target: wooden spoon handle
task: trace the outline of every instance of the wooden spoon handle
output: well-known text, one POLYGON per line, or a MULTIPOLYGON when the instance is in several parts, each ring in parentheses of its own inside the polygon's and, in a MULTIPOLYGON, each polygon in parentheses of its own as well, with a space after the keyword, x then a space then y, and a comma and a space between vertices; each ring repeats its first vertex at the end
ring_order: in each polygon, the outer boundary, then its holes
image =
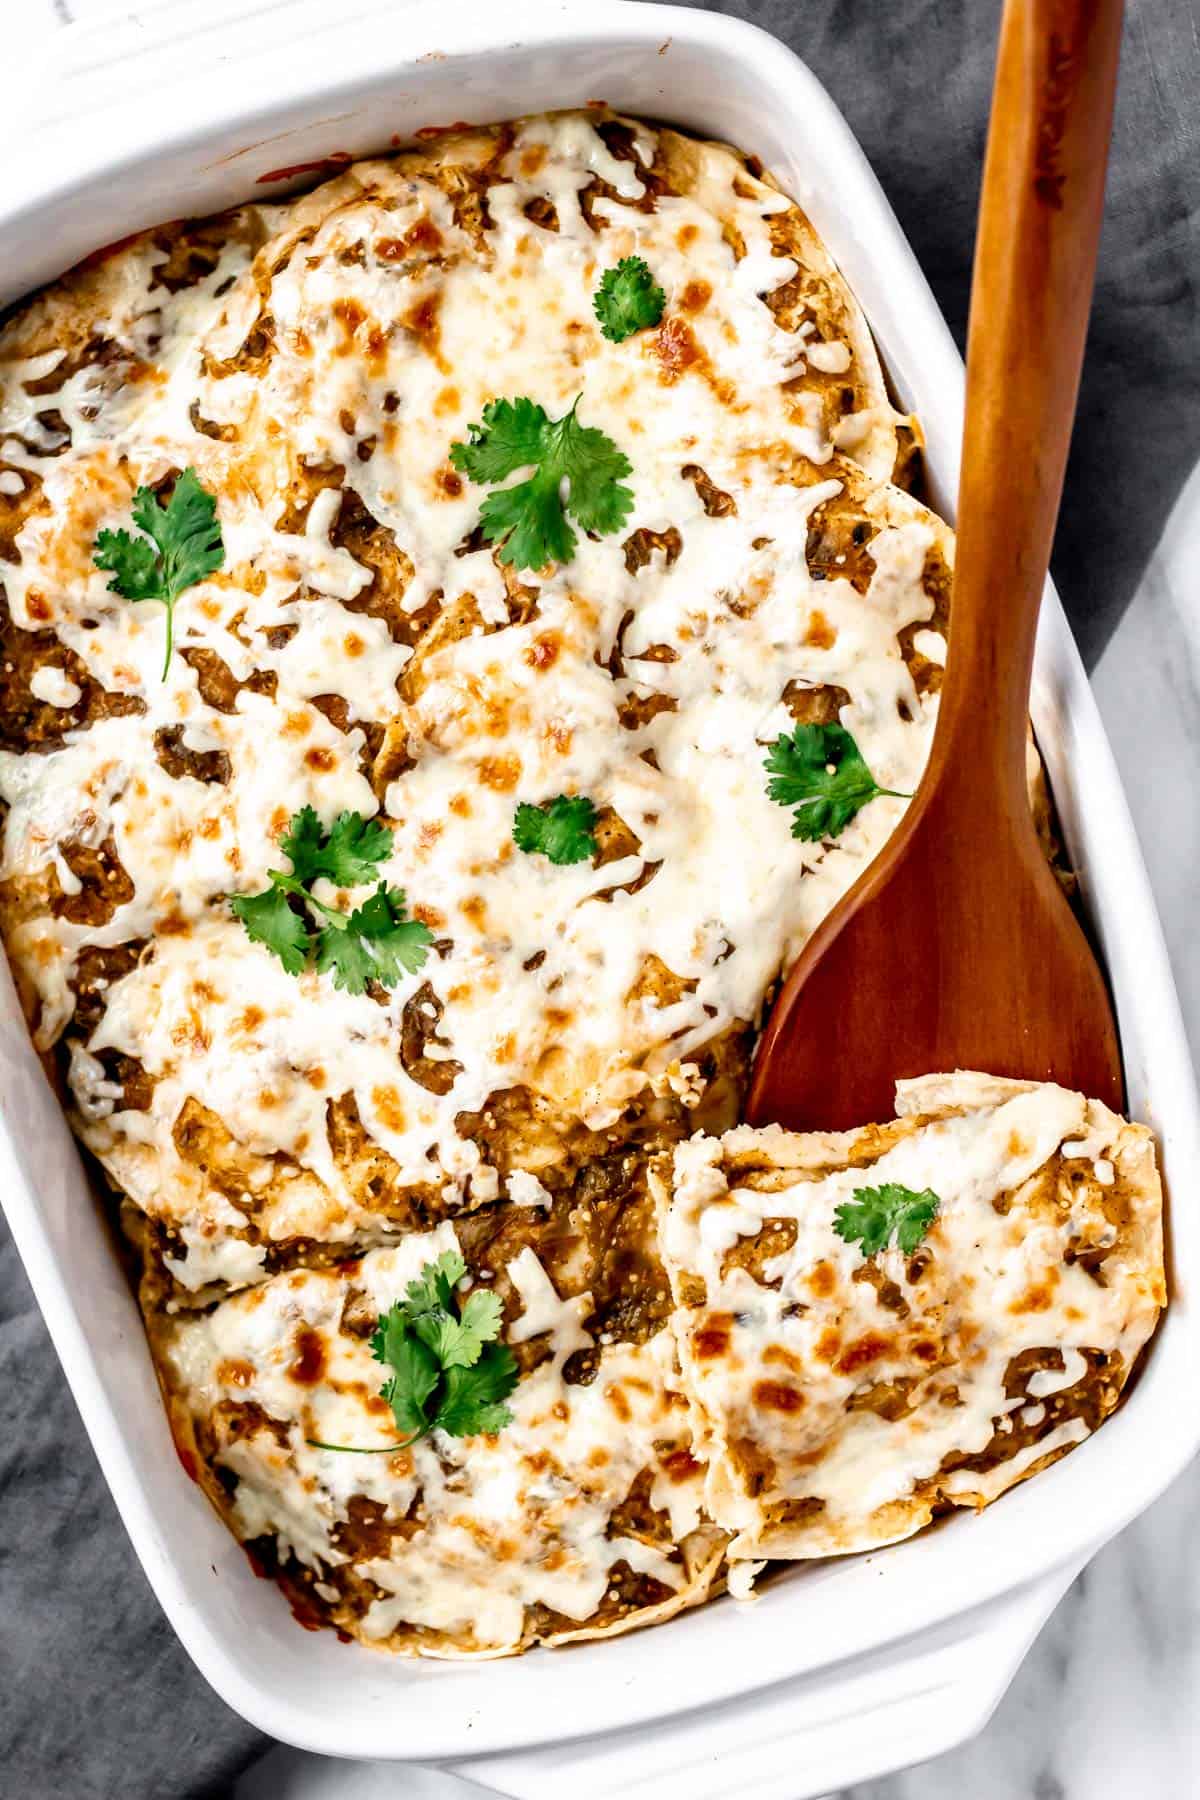
POLYGON ((1024 747, 1034 639, 1074 416, 1099 236, 1123 11, 1122 0, 1005 0, 974 263, 967 363, 967 395, 951 642, 938 731, 949 767, 975 764, 975 794, 990 788, 1006 811, 1024 802, 1024 747), (990 783, 979 763, 993 759, 990 783))

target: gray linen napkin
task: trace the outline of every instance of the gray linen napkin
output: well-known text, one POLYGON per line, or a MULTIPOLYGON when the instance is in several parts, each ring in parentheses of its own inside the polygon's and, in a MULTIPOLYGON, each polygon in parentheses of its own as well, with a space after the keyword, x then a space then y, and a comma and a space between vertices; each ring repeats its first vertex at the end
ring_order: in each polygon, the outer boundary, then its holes
POLYGON ((168 1625, 136 1561, 60 1370, 11 1239, 0 1223, 0 1794, 13 1800, 215 1800, 224 1794, 264 1741, 222 1703, 199 1676, 168 1625))
MULTIPOLYGON (((38 1800, 69 1793, 81 1800, 198 1800, 224 1794, 263 1741, 213 1696, 174 1640, 136 1564, 82 1430, 14 1252, 0 1225, 0 1764, 3 1794, 38 1800)), ((1131 0, 1097 299, 1054 572, 1088 661, 1094 662, 1127 603, 1176 493, 1200 454, 1200 164, 1194 96, 1200 89, 1200 47, 1192 0, 1131 0)), ((829 86, 866 149, 961 344, 964 335, 971 249, 998 5, 981 0, 730 0, 716 8, 752 20, 789 42, 829 86)))

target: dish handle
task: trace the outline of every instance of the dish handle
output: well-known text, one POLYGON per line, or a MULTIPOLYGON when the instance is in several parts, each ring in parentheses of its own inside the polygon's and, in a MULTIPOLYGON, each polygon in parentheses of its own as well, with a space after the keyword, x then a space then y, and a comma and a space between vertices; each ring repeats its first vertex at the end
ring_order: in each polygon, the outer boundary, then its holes
MULTIPOLYGON (((0 144, 11 145, 13 155, 42 152, 31 136, 81 118, 137 107, 143 112, 152 109, 177 125, 182 118, 200 128, 217 113, 235 111, 259 98, 264 77, 286 92, 320 91, 359 67, 361 46, 381 31, 397 31, 396 17, 422 0, 316 0, 205 0, 203 7, 181 7, 177 0, 115 0, 101 13, 47 32, 29 55, 19 83, 0 118, 0 144)), ((562 9, 581 0, 558 0, 562 9)))
POLYGON ((891 1645, 874 1655, 699 1713, 686 1714, 598 1738, 444 1765, 446 1800, 491 1793, 517 1800, 609 1800, 618 1793, 625 1800, 808 1800, 931 1758, 969 1740, 985 1726, 1043 1625, 1083 1564, 1075 1561, 1037 1582, 960 1616, 939 1630, 891 1645))

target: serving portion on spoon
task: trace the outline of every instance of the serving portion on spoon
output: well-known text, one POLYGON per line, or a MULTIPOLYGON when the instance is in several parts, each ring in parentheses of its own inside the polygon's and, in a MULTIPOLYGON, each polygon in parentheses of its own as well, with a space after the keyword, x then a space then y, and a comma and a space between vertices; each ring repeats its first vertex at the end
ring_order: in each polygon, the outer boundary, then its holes
POLYGON ((1029 806, 1025 769, 1028 700, 1034 643, 1075 409, 1099 237, 1122 19, 1122 0, 1005 0, 973 274, 952 630, 934 748, 917 797, 883 851, 804 947, 774 1006, 760 1044, 748 1108, 750 1122, 837 1129, 891 1116, 896 1081, 955 1068, 1058 1083, 1121 1109, 1123 1088, 1116 1028, 1104 977, 1039 844, 1029 806))

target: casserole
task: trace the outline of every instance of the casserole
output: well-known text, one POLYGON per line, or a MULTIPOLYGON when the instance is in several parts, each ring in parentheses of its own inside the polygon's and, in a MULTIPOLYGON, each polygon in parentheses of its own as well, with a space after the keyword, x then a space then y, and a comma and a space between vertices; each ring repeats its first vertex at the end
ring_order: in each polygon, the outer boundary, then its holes
POLYGON ((180 1446, 220 1512, 306 1616, 411 1654, 475 1656, 628 1629, 702 1600, 719 1578, 720 1522, 701 1518, 648 1170, 667 1145, 734 1120, 766 983, 871 855, 920 773, 932 729, 950 579, 951 534, 905 492, 870 478, 912 467, 865 324, 799 211, 731 150, 591 107, 424 138, 414 149, 352 165, 297 198, 140 233, 40 291, 0 327, 0 796, 5 802, 0 928, 35 1040, 59 1074, 74 1129, 120 1195, 120 1221, 144 1267, 139 1294, 180 1446), (408 1342, 408 1321, 451 1305, 449 1278, 394 1306, 423 1265, 450 1256, 484 1291, 464 1304, 507 1340, 486 1356, 444 1317, 418 1327, 472 1374, 441 1381, 408 1342), (794 816, 775 790, 805 793, 808 746, 842 755, 844 733, 886 792, 794 816), (476 478, 510 453, 566 463, 578 537, 527 482, 478 502, 476 478), (126 519, 174 541, 172 568, 202 577, 147 609, 126 519), (400 1359, 389 1400, 370 1390, 377 1356, 400 1359), (407 1439, 416 1404, 434 1436, 407 1439))
MULTIPOLYGON (((1185 1281, 1197 1245, 1186 1215, 1171 1219, 1180 1292, 1132 1401, 1099 1440, 991 1513, 859 1564, 789 1575, 748 1612, 720 1620, 722 1654, 713 1655, 711 1615, 679 1622, 668 1687, 647 1640, 630 1639, 601 1663, 587 1647, 559 1661, 454 1673, 374 1666, 354 1650, 300 1639, 272 1593, 253 1584, 240 1557, 171 1459, 136 1315, 99 1224, 85 1240, 77 1226, 87 1202, 78 1160, 28 1047, 11 997, 4 1024, 6 1201, 15 1232, 124 1516, 162 1601, 199 1664, 229 1702, 276 1735, 332 1753, 445 1757, 631 1724, 855 1657, 960 1615, 1078 1559, 1151 1499, 1196 1447, 1177 1427, 1173 1396, 1196 1365, 1196 1329, 1185 1281), (173 1516, 169 1550, 157 1521, 173 1516)), ((563 8, 530 10, 517 46, 468 12, 449 26, 421 10, 406 16, 404 56, 379 52, 385 8, 364 6, 329 33, 312 7, 276 6, 246 22, 236 67, 220 70, 234 40, 210 13, 174 63, 156 66, 144 41, 132 68, 147 82, 145 105, 90 111, 69 77, 56 87, 60 116, 22 157, 24 196, 0 227, 10 299, 97 243, 166 216, 204 212, 243 196, 266 173, 385 143, 391 133, 470 114, 475 121, 594 97, 734 140, 759 153, 814 219, 870 317, 902 403, 916 405, 927 425, 935 501, 944 508, 953 489, 961 374, 950 342, 880 193, 827 98, 796 61, 759 33, 701 13, 614 5, 600 27, 579 27, 563 8), (70 186, 85 131, 106 157, 81 186, 70 186), (267 108, 246 99, 260 87, 268 48, 273 83, 291 95, 267 108), (207 53, 215 56, 213 84, 196 79, 207 53)), ((1053 599, 1041 629, 1033 709, 1073 856, 1112 972, 1127 1061, 1132 1112, 1160 1131, 1168 1181, 1195 1160, 1197 1110, 1173 992, 1136 847, 1078 659, 1053 599)), ((819 1777, 821 1786, 870 1772, 860 1759, 819 1777)), ((960 1733, 955 1722, 915 1753, 928 1755, 960 1733)), ((120 33, 105 37, 104 55, 122 49, 120 33)))

